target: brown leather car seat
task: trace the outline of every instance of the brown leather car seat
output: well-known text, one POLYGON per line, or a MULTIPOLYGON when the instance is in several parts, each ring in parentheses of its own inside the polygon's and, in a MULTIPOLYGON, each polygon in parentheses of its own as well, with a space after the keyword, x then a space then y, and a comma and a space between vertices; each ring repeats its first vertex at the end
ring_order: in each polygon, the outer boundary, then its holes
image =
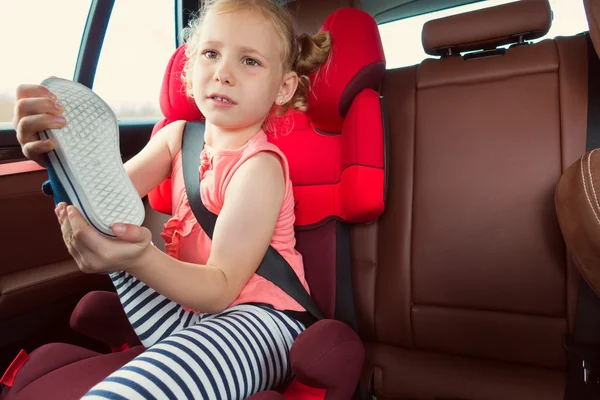
MULTIPOLYGON (((600 169, 598 161, 599 149, 592 149, 598 145, 594 143, 587 146, 589 151, 566 170, 559 183, 556 194, 556 203, 557 213, 563 236, 573 259, 583 277, 596 295, 600 297, 600 230, 600 219, 598 198, 600 189, 598 185, 600 169)), ((600 31, 598 18, 600 18, 600 0, 584 0, 586 14, 590 28, 590 37, 595 48, 600 49, 600 31)))
POLYGON ((424 25, 423 46, 428 53, 442 58, 425 60, 418 66, 386 71, 382 92, 388 103, 391 154, 387 209, 377 224, 356 228, 353 233, 355 294, 361 334, 368 348, 365 375, 378 399, 414 399, 435 398, 507 400, 563 399, 567 359, 562 340, 572 325, 579 277, 566 252, 554 209, 554 190, 562 172, 585 152, 587 105, 587 52, 585 36, 565 37, 529 45, 526 41, 544 36, 551 26, 551 8, 546 0, 526 0, 433 21, 424 25), (506 50, 497 47, 510 44, 506 50))

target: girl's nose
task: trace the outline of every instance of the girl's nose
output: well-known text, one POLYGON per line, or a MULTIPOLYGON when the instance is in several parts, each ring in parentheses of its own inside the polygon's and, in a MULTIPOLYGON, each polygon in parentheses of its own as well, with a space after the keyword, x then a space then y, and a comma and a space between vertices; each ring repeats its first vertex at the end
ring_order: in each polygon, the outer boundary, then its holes
POLYGON ((234 85, 235 81, 231 69, 226 62, 221 62, 217 69, 216 69, 214 77, 215 81, 219 82, 226 85, 234 85))

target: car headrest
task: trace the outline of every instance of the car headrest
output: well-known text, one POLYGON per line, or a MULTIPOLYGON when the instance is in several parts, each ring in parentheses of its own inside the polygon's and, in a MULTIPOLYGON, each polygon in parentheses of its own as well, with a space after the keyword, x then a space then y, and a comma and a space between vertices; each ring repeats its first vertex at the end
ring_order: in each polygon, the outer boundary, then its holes
POLYGON ((584 0, 584 6, 589 27, 589 33, 595 48, 598 54, 600 51, 600 0, 584 0))
MULTIPOLYGON (((377 90, 386 68, 384 52, 376 22, 368 13, 352 8, 344 8, 332 13, 326 20, 321 29, 329 32, 332 38, 332 50, 329 60, 317 71, 311 75, 311 89, 308 99, 309 110, 308 115, 317 130, 329 133, 337 133, 341 131, 343 119, 347 114, 353 100, 359 92, 366 88, 377 90)), ((180 46, 170 60, 163 81, 163 89, 160 96, 161 111, 168 120, 194 120, 202 117, 193 100, 186 97, 180 76, 185 60, 184 46, 180 46)))
POLYGON ((325 21, 321 29, 329 32, 332 39, 332 50, 329 61, 316 72, 311 75, 311 90, 308 100, 309 108, 308 115, 316 129, 324 132, 333 133, 340 132, 343 120, 346 116, 354 98, 365 88, 378 89, 386 68, 384 52, 378 28, 376 22, 368 13, 352 8, 344 8, 333 12, 325 21))
POLYGON ((523 0, 511 3, 429 21, 424 25, 422 33, 422 42, 425 52, 430 55, 439 56, 447 55, 449 51, 455 53, 495 48, 499 46, 516 43, 526 40, 530 40, 542 37, 549 31, 552 19, 552 13, 551 8, 547 0, 523 0))
POLYGON ((189 121, 195 121, 204 119, 194 100, 186 95, 185 86, 181 80, 181 76, 186 59, 185 54, 185 45, 181 45, 171 57, 168 63, 161 87, 160 100, 160 107, 163 114, 168 121, 184 120, 189 121))
POLYGON ((585 280, 593 291, 600 296, 600 209, 598 201, 600 194, 600 188, 598 184, 600 177, 600 150, 594 150, 586 153, 563 173, 557 186, 555 194, 555 205, 560 228, 567 247, 574 263, 585 280))

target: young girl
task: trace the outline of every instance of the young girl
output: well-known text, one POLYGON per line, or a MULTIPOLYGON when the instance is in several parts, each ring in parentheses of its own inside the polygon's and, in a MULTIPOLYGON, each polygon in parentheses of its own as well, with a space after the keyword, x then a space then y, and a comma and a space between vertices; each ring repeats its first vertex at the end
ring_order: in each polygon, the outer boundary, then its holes
MULTIPOLYGON (((150 244, 151 233, 143 227, 121 224, 112 225, 118 240, 103 237, 89 226, 74 207, 59 203, 56 211, 66 245, 82 271, 89 273, 109 273, 131 324, 147 350, 90 390, 83 398, 140 399, 158 398, 239 399, 282 384, 290 375, 289 350, 295 338, 306 326, 301 322, 303 308, 278 288, 254 273, 270 244, 290 263, 306 288, 301 255, 295 250, 294 225, 294 202, 286 158, 276 146, 269 143, 262 128, 274 114, 282 114, 290 107, 305 110, 309 75, 327 59, 330 47, 329 35, 325 34, 295 36, 291 17, 272 0, 207 0, 199 18, 187 30, 187 62, 183 75, 187 91, 206 118, 205 146, 201 158, 202 200, 209 210, 219 215, 212 242, 198 225, 187 201, 181 167, 181 141, 184 121, 175 122, 162 129, 125 167, 140 196, 144 196, 172 173, 174 213, 162 233, 166 246, 166 255, 150 244)), ((37 131, 65 126, 61 106, 55 103, 56 97, 43 87, 22 85, 18 88, 14 123, 25 155, 43 165, 43 154, 53 149, 54 142, 38 140, 37 131)))

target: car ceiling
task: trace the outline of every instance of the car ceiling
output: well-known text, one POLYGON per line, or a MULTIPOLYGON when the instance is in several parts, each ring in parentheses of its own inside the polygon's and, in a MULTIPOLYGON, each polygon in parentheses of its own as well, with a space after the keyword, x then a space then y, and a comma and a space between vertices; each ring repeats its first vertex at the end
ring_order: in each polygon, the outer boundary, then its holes
MULTIPOLYGON (((478 2, 483 0, 348 0, 347 4, 357 8, 363 9, 375 18, 378 24, 384 23, 428 13, 454 7, 478 2)), ((319 0, 320 8, 329 6, 335 8, 341 4, 340 0, 319 0)), ((310 7, 318 5, 314 1, 298 0, 278 0, 284 4, 297 2, 301 4, 306 3, 310 7)))
POLYGON ((379 24, 415 16, 441 10, 482 1, 483 0, 357 0, 356 6, 364 10, 373 16, 379 24))

